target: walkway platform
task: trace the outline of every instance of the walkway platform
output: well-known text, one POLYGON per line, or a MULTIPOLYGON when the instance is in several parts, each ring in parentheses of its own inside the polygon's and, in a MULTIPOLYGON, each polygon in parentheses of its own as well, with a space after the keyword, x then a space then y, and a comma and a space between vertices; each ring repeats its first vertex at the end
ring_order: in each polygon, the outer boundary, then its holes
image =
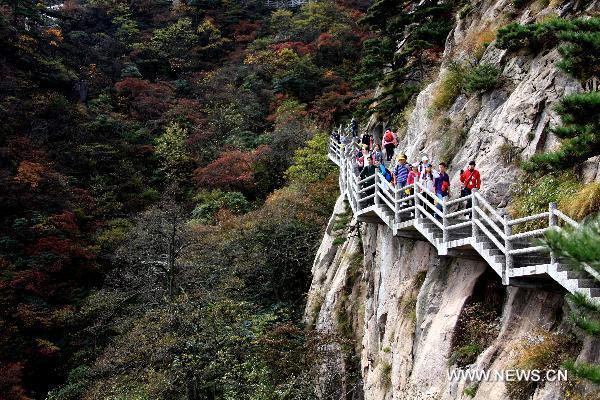
POLYGON ((439 255, 462 257, 483 260, 500 276, 504 285, 535 287, 561 287, 572 293, 578 292, 600 302, 600 275, 588 265, 582 270, 573 268, 565 261, 557 257, 545 246, 538 241, 549 230, 559 230, 568 225, 578 227, 578 223, 557 209, 556 204, 550 203, 547 212, 512 220, 504 211, 492 207, 475 188, 470 196, 443 202, 440 211, 430 199, 436 196, 418 183, 402 188, 397 188, 387 182, 379 173, 361 180, 356 175, 355 153, 358 148, 355 142, 344 145, 331 140, 329 144, 328 158, 340 168, 339 184, 341 192, 348 202, 356 219, 363 222, 384 224, 390 228, 395 236, 418 240, 427 240, 436 248, 439 255), (535 221, 536 229, 528 229, 525 222, 535 221), (466 208, 469 199, 472 205, 466 208))

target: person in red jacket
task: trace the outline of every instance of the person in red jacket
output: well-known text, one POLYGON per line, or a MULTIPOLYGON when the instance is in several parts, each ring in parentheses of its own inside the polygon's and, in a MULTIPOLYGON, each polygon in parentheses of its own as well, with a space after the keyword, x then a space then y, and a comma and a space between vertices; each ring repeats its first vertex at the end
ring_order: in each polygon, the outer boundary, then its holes
MULTIPOLYGON (((481 187, 481 180, 479 171, 475 169, 475 162, 470 160, 468 167, 466 171, 461 171, 460 177, 461 185, 461 197, 469 196, 472 192, 473 187, 479 190, 481 187)), ((466 208, 469 209, 472 207, 472 203, 471 199, 467 200, 466 208)), ((471 212, 467 215, 471 218, 471 212)))
POLYGON ((398 138, 396 134, 389 129, 385 131, 382 140, 382 144, 385 149, 386 155, 386 159, 389 163, 393 159, 394 151, 398 143, 398 138))

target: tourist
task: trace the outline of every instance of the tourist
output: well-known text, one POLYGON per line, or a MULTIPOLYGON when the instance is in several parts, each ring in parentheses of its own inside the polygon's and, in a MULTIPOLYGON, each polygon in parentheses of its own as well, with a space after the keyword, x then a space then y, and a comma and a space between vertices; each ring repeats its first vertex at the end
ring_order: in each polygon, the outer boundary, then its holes
MULTIPOLYGON (((443 208, 442 203, 449 197, 450 193, 450 181, 449 176, 446 171, 447 166, 442 161, 439 165, 439 171, 437 175, 434 180, 435 193, 437 197, 437 208, 441 211, 443 208)), ((436 218, 439 217, 436 213, 436 218)))
POLYGON ((419 180, 424 190, 423 196, 428 199, 431 204, 435 204, 435 200, 433 196, 435 196, 435 187, 434 182, 437 175, 432 169, 432 165, 429 163, 424 164, 424 169, 420 176, 419 175, 419 180))
MULTIPOLYGON (((373 161, 371 155, 365 157, 366 163, 359 176, 361 181, 362 180, 374 175, 376 171, 376 167, 373 165, 373 161)), ((374 188, 369 189, 363 193, 361 197, 363 198, 374 194, 375 190, 375 186, 374 188)), ((374 184, 374 180, 370 180, 365 182, 361 185, 361 189, 368 187, 374 184)), ((369 199, 364 206, 370 205, 374 203, 374 199, 369 199)))
POLYGON ((371 150, 373 145, 373 139, 372 135, 368 134, 369 133, 364 133, 361 138, 361 143, 362 145, 366 145, 368 148, 368 150, 371 150))
POLYGON ((390 162, 393 158, 394 150, 398 144, 397 135, 389 129, 384 132, 382 143, 386 153, 386 160, 390 162))
POLYGON ((380 174, 384 177, 387 182, 391 182, 392 180, 392 175, 388 169, 386 167, 384 163, 379 161, 374 158, 373 159, 374 165, 375 165, 380 174))
MULTIPOLYGON (((411 185, 410 187, 405 190, 405 195, 409 196, 415 193, 413 184, 419 180, 418 165, 419 164, 415 163, 411 165, 409 165, 409 172, 407 176, 407 185, 411 185)), ((415 204, 415 202, 411 200, 409 204, 411 206, 415 204)))
POLYGON ((381 146, 379 144, 375 144, 375 148, 372 154, 373 160, 380 162, 378 163, 383 163, 383 154, 381 150, 381 146))
MULTIPOLYGON (((481 180, 479 171, 475 169, 475 161, 469 161, 468 167, 466 171, 461 170, 460 174, 461 190, 461 197, 465 197, 471 195, 474 188, 480 189, 481 185, 481 180)), ((472 200, 468 199, 466 203, 466 209, 471 209, 472 205, 472 200)), ((470 218, 472 212, 468 212, 468 217, 470 218)))
POLYGON ((393 183, 397 188, 401 188, 406 186, 409 172, 406 162, 406 157, 403 153, 398 156, 397 163, 393 169, 393 183))
POLYGON ((358 133, 358 123, 354 117, 351 119, 350 126, 353 138, 356 138, 358 133))
POLYGON ((418 168, 419 176, 421 176, 424 172, 426 168, 426 165, 429 164, 429 160, 427 155, 424 155, 422 158, 418 168))

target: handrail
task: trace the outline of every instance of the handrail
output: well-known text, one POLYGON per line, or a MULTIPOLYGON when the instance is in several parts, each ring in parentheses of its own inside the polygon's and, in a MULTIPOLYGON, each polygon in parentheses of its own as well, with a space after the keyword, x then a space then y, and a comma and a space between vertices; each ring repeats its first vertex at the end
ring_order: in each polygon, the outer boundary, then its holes
POLYGON ((530 247, 524 248, 511 250, 510 249, 509 254, 514 255, 531 253, 536 252, 549 251, 547 247, 545 246, 532 246, 530 247))
POLYGON ((561 219, 569 224, 573 227, 578 227, 579 225, 576 221, 572 219, 559 210, 558 209, 554 209, 556 210, 553 210, 553 213, 561 219))
POLYGON ((483 204, 492 214, 497 220, 502 221, 503 221, 503 217, 483 198, 479 192, 476 192, 477 200, 483 204))
POLYGON ((426 210, 423 206, 419 205, 416 205, 417 209, 423 213, 435 224, 441 229, 443 230, 444 228, 442 224, 426 210))
POLYGON ((363 193, 371 189, 375 188, 376 184, 374 183, 361 189, 356 193, 360 194, 363 193))
POLYGON ((446 202, 447 207, 456 203, 465 202, 472 199, 473 195, 471 193, 470 195, 447 201, 446 202))
POLYGON ((501 244, 494 235, 492 235, 489 231, 485 226, 485 225, 478 220, 474 220, 474 221, 478 226, 478 228, 482 230, 491 241, 496 245, 498 249, 504 253, 506 253, 506 249, 505 249, 504 245, 501 244))
POLYGON ((391 210, 392 211, 396 210, 395 209, 394 205, 384 196, 379 196, 380 200, 381 198, 391 210))
POLYGON ((466 214, 471 212, 471 209, 469 208, 465 209, 464 209, 453 212, 446 214, 447 219, 448 218, 451 218, 459 215, 466 214))
POLYGON ((511 226, 531 221, 538 219, 546 218, 548 217, 550 213, 548 212, 544 212, 542 213, 528 216, 516 219, 510 220, 507 224, 511 226))
POLYGON ((509 239, 513 240, 516 239, 527 238, 537 236, 545 233, 551 228, 545 227, 547 228, 535 229, 537 230, 528 231, 516 234, 509 236, 509 239))
POLYGON ((429 208, 432 208, 433 211, 441 217, 443 217, 443 215, 442 211, 441 211, 426 198, 421 194, 423 193, 416 193, 417 197, 424 203, 428 205, 429 208))
MULTIPOLYGON (((550 203, 548 211, 511 220, 508 214, 503 215, 487 201, 476 188, 470 195, 450 200, 446 199, 441 200, 419 181, 403 187, 394 186, 386 181, 378 170, 372 175, 362 179, 358 176, 354 150, 361 148, 354 138, 350 143, 338 144, 332 140, 328 147, 328 157, 340 167, 340 176, 339 183, 342 194, 346 196, 355 215, 369 212, 389 209, 392 213, 386 212, 389 218, 381 218, 395 233, 399 230, 411 225, 419 229, 428 240, 433 241, 440 255, 447 254, 449 247, 463 246, 469 242, 502 277, 502 283, 509 284, 511 276, 521 276, 524 272, 520 271, 515 275, 514 256, 550 252, 549 265, 553 266, 553 272, 548 269, 548 274, 570 291, 574 291, 573 286, 579 288, 578 284, 565 283, 564 279, 577 279, 573 278, 564 278, 565 274, 558 274, 556 266, 560 261, 557 255, 545 246, 537 245, 529 239, 544 234, 550 230, 563 230, 561 222, 577 228, 580 224, 557 209, 555 203, 550 203), (513 234, 512 227, 519 224, 547 218, 547 226, 513 234), (468 227, 473 228, 460 235, 460 239, 453 239, 449 232, 468 227), (449 207, 456 204, 462 204, 470 202, 472 206, 450 211, 449 207), (429 237, 432 228, 441 229, 442 237, 429 237), (491 246, 474 246, 480 242, 480 237, 491 241, 491 246), (496 248, 505 258, 495 258, 491 255, 496 248), (466 220, 449 220, 465 214, 471 214, 466 220), (427 197, 441 203, 442 211, 427 197), (434 225, 423 225, 423 219, 431 221, 434 225), (411 194, 405 196, 406 189, 413 189, 411 194), (374 192, 365 196, 368 191, 374 192)), ((600 275, 589 266, 584 266, 584 270, 593 278, 600 281, 600 275)))
POLYGON ((485 219, 485 220, 496 232, 503 240, 507 238, 503 231, 500 231, 500 229, 497 225, 488 215, 484 213, 482 209, 477 206, 474 206, 475 211, 485 219))
POLYGON ((361 180, 357 180, 356 182, 357 184, 361 184, 369 180, 374 179, 375 179, 375 175, 374 174, 369 176, 368 176, 361 180))
POLYGON ((470 226, 472 225, 472 222, 470 221, 466 221, 464 222, 452 225, 447 226, 446 229, 448 230, 452 230, 470 226))

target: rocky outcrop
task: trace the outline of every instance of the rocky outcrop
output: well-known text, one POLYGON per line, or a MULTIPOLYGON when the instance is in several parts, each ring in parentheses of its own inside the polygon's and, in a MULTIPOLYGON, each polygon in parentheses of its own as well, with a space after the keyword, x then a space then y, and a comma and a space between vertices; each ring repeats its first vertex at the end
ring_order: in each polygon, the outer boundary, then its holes
MULTIPOLYGON (((517 348, 537 339, 536 332, 554 332, 558 335, 567 335, 568 329, 563 317, 566 311, 562 291, 536 288, 503 287, 499 279, 484 262, 458 258, 440 257, 428 242, 393 237, 386 225, 352 222, 345 232, 353 232, 342 245, 332 245, 341 232, 331 232, 335 215, 346 212, 345 201, 340 198, 313 267, 313 281, 308 297, 305 319, 322 332, 340 332, 340 320, 350 325, 341 329, 351 331, 362 374, 362 389, 365 399, 468 399, 465 390, 474 382, 449 378, 449 374, 458 367, 451 362, 459 318, 478 291, 492 286, 494 290, 485 292, 485 301, 502 300, 502 310, 497 325, 497 334, 474 362, 462 369, 500 371, 513 368, 518 359, 517 348), (358 270, 354 263, 357 257, 361 260, 358 270)), ((474 395, 475 400, 508 399, 504 382, 480 382, 474 395)), ((550 382, 539 386, 533 399, 563 399, 567 387, 565 383, 550 382)), ((600 363, 599 342, 586 338, 587 343, 574 345, 581 361, 600 363)), ((600 394, 595 388, 587 388, 583 398, 600 394)), ((339 356, 337 368, 346 368, 339 356)), ((335 363, 330 363, 328 368, 334 368, 335 363)))
MULTIPOLYGON (((476 297, 481 302, 500 301, 498 319, 489 321, 495 333, 478 352, 476 360, 461 366, 462 371, 482 369, 501 371, 518 365, 521 347, 544 340, 542 332, 560 336, 569 334, 563 290, 549 286, 544 288, 504 287, 483 261, 438 256, 434 248, 426 242, 396 237, 383 225, 353 221, 344 232, 333 232, 335 215, 347 212, 344 200, 340 198, 314 263, 312 284, 308 297, 305 320, 323 332, 342 332, 352 337, 362 376, 361 391, 348 398, 385 399, 507 399, 509 386, 502 382, 474 382, 450 379, 447 374, 459 368, 453 357, 460 334, 460 320, 476 297), (348 237, 343 244, 334 244, 337 236, 348 237)), ((510 198, 510 190, 520 173, 515 161, 554 147, 557 141, 547 128, 559 121, 553 109, 556 101, 566 94, 582 90, 581 85, 554 67, 559 55, 555 49, 535 56, 527 54, 510 54, 489 45, 482 54, 475 54, 481 38, 486 38, 499 27, 513 20, 527 22, 553 14, 561 15, 597 7, 597 2, 568 1, 552 9, 556 2, 539 2, 518 14, 509 0, 481 0, 468 18, 459 21, 447 40, 442 67, 436 79, 419 92, 404 136, 399 147, 413 161, 426 154, 437 163, 446 145, 443 135, 452 128, 465 131, 456 140, 462 141, 450 158, 452 187, 457 187, 458 170, 474 159, 483 175, 483 194, 497 205, 505 206, 510 198), (502 85, 493 91, 479 95, 458 96, 448 110, 437 114, 431 110, 432 100, 451 59, 467 64, 475 62, 480 58, 482 62, 498 66, 502 71, 502 85)), ((600 398, 599 389, 570 381, 566 383, 549 382, 539 384, 532 397, 537 400, 566 398, 567 391, 575 398, 600 398)), ((593 363, 600 363, 600 341, 588 338, 570 341, 573 358, 593 363)), ((584 176, 590 181, 599 179, 598 159, 586 162, 584 176)), ((368 127, 374 128, 378 121, 372 120, 368 127)))

